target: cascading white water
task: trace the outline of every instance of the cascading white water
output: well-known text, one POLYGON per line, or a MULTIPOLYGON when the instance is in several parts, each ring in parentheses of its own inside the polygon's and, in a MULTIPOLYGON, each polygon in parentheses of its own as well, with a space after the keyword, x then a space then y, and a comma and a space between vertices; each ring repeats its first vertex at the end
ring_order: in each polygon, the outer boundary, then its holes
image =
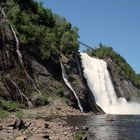
POLYGON ((33 80, 29 75, 26 70, 23 63, 22 56, 22 55, 19 49, 19 41, 14 30, 12 26, 11 25, 11 29, 13 33, 14 37, 16 41, 16 52, 17 52, 20 63, 21 64, 26 75, 31 82, 32 82, 33 86, 38 93, 41 94, 41 93, 36 86, 33 80))
POLYGON ((30 108, 34 107, 33 106, 31 102, 29 100, 26 95, 22 93, 17 84, 11 79, 10 78, 11 83, 16 87, 17 91, 21 96, 22 98, 23 96, 26 100, 29 107, 30 108))
POLYGON ((64 66, 61 61, 62 76, 65 83, 70 89, 73 93, 77 101, 79 107, 82 113, 83 111, 83 109, 79 99, 76 93, 72 87, 69 81, 68 82, 68 77, 65 70, 64 66))
POLYGON ((95 98, 96 103, 107 113, 118 114, 140 114, 140 105, 139 103, 131 102, 127 102, 125 98, 117 98, 109 73, 107 69, 107 65, 105 61, 95 58, 89 56, 85 53, 81 53, 82 62, 84 70, 83 69, 84 75, 84 76, 86 79, 89 87, 93 94, 95 98))

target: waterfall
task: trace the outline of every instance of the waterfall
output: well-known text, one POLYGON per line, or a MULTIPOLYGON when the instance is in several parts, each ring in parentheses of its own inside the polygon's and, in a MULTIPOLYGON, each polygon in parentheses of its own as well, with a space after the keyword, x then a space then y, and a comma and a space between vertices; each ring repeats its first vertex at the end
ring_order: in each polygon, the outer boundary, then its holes
POLYGON ((1 12, 3 16, 1 22, 0 23, 7 21, 6 20, 6 15, 3 9, 4 8, 1 8, 1 12))
POLYGON ((23 63, 22 56, 19 50, 19 42, 15 32, 12 26, 10 26, 15 39, 16 43, 16 51, 18 55, 19 60, 22 66, 23 66, 23 63))
POLYGON ((81 53, 82 63, 84 70, 83 69, 84 75, 84 76, 86 79, 89 87, 93 94, 95 98, 96 103, 107 113, 118 114, 140 114, 140 104, 139 104, 135 102, 127 102, 125 98, 117 98, 109 73, 107 69, 107 64, 105 61, 95 58, 89 56, 85 53, 81 53))
MULTIPOLYGON (((41 93, 36 86, 33 80, 29 75, 26 70, 23 63, 22 56, 22 55, 19 49, 19 41, 17 36, 16 33, 11 25, 10 24, 11 30, 12 32, 16 42, 16 51, 18 55, 19 61, 22 66, 23 69, 27 77, 33 85, 34 88, 40 95, 41 93)), ((3 9, 2 7, 1 12, 3 16, 3 21, 6 21, 6 15, 3 9)))
POLYGON ((19 42, 15 32, 12 26, 11 25, 11 29, 13 33, 14 37, 16 41, 16 52, 17 52, 20 63, 21 64, 24 71, 29 80, 31 81, 35 90, 40 94, 41 94, 41 93, 36 86, 33 80, 29 75, 26 70, 23 63, 22 56, 22 55, 19 49, 19 42))
POLYGON ((30 108, 34 107, 33 106, 31 102, 29 100, 26 95, 22 93, 17 84, 11 79, 10 78, 11 83, 16 87, 17 91, 20 95, 20 96, 25 98, 29 107, 30 108))
POLYGON ((73 93, 77 101, 79 107, 82 113, 83 111, 83 109, 79 99, 76 93, 72 87, 69 81, 68 82, 68 77, 65 70, 64 66, 61 61, 62 76, 65 83, 73 93))
POLYGON ((3 16, 4 21, 6 19, 6 15, 2 7, 1 11, 3 16))

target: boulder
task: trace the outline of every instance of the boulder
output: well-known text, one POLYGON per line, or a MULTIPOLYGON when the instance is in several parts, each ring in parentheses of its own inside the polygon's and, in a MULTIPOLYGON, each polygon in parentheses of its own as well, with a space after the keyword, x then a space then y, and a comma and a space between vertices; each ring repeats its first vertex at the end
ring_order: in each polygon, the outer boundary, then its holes
POLYGON ((14 123, 13 125, 13 129, 17 129, 20 130, 25 128, 25 124, 23 120, 18 118, 17 118, 14 123))
POLYGON ((84 131, 88 131, 90 129, 86 126, 83 126, 82 129, 84 131))
POLYGON ((114 120, 112 113, 111 115, 110 113, 106 115, 106 121, 115 121, 115 118, 114 120))

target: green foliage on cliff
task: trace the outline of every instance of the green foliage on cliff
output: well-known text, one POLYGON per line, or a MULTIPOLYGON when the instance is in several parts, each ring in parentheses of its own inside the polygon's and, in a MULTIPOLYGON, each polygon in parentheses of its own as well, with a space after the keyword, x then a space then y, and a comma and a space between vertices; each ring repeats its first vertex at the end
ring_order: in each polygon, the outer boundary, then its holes
POLYGON ((8 101, 1 97, 0 98, 0 109, 3 110, 1 109, 9 111, 14 111, 18 110, 19 106, 19 104, 17 104, 17 103, 12 101, 8 101))
POLYGON ((7 6, 8 6, 6 15, 7 15, 8 20, 16 30, 16 32, 20 41, 20 44, 29 48, 30 51, 34 50, 34 52, 38 53, 39 56, 42 56, 42 59, 52 59, 57 58, 57 61, 60 54, 62 52, 64 53, 73 52, 73 50, 77 49, 78 43, 78 32, 77 28, 73 28, 69 22, 67 22, 65 18, 60 17, 60 16, 55 14, 49 9, 44 8, 41 3, 39 3, 33 0, 8 0, 7 2, 7 6))
POLYGON ((102 59, 109 59, 113 60, 114 64, 115 62, 115 66, 117 73, 118 73, 122 75, 127 79, 132 81, 135 86, 140 87, 140 79, 136 74, 134 70, 132 68, 121 55, 116 53, 111 47, 108 47, 104 45, 101 43, 100 42, 99 46, 100 47, 94 50, 89 50, 89 49, 85 51, 91 56, 94 56, 99 58, 102 59))

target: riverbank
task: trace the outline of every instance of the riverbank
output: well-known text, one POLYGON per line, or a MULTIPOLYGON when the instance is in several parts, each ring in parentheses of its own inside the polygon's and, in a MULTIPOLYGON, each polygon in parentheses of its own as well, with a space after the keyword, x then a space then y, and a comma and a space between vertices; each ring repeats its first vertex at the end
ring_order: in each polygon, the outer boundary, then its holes
POLYGON ((66 120, 68 116, 88 115, 90 115, 90 113, 82 113, 78 110, 74 109, 74 108, 67 105, 63 100, 59 99, 58 99, 56 100, 55 100, 50 104, 46 106, 36 108, 28 109, 21 110, 21 111, 16 113, 12 113, 7 117, 0 120, 0 140, 7 140, 5 139, 12 140, 25 140, 23 139, 32 140, 42 140, 46 139, 51 140, 73 140, 76 132, 79 129, 76 127, 69 126, 65 120, 66 120))

